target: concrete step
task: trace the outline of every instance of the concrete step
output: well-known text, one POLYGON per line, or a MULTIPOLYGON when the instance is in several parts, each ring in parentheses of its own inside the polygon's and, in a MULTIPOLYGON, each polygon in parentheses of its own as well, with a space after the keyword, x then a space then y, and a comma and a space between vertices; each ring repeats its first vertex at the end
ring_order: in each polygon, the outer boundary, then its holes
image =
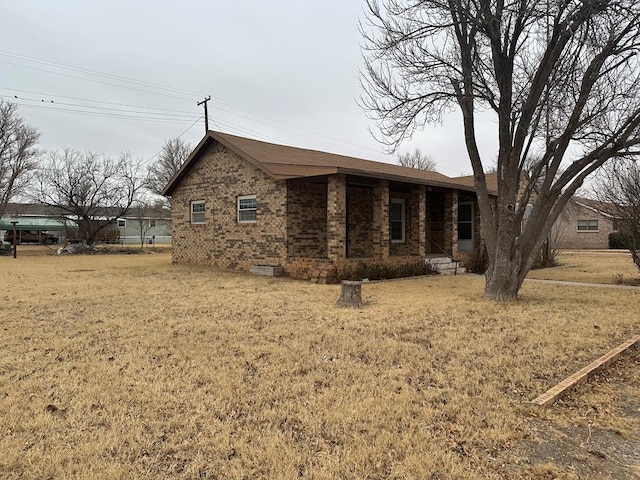
POLYGON ((464 267, 460 267, 458 262, 450 257, 445 256, 429 257, 425 258, 425 264, 429 264, 433 266, 440 274, 449 275, 454 275, 459 274, 466 273, 466 269, 464 267))

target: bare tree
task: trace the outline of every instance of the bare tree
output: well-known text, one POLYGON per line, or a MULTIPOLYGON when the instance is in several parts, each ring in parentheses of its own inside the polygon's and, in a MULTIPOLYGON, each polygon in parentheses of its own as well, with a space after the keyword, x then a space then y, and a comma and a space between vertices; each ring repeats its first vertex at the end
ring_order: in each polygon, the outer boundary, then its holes
POLYGON ((190 144, 184 142, 179 138, 166 140, 156 161, 149 169, 149 187, 154 193, 161 194, 164 188, 178 171, 191 152, 192 148, 190 144))
POLYGON ((67 149, 62 151, 51 151, 38 172, 40 184, 37 200, 45 204, 56 207, 65 214, 66 218, 77 223, 81 239, 88 244, 94 244, 99 233, 119 218, 125 216, 132 204, 140 195, 142 188, 146 186, 146 179, 140 162, 133 161, 129 153, 123 153, 115 160, 107 156, 91 152, 83 152, 67 149))
POLYGON ((602 169, 594 187, 595 194, 598 200, 604 204, 607 212, 617 219, 619 230, 627 244, 635 264, 640 270, 640 166, 633 160, 623 160, 612 162, 602 169))
POLYGON ((401 166, 423 170, 434 171, 436 170, 436 162, 429 154, 423 154, 419 148, 417 148, 412 152, 407 152, 403 154, 399 154, 397 158, 397 163, 401 166))
POLYGON ((133 218, 136 222, 136 230, 139 235, 141 246, 141 248, 144 248, 145 240, 149 232, 153 227, 153 223, 154 219, 152 219, 150 213, 153 209, 150 203, 142 200, 138 200, 132 205, 131 212, 133 218))
POLYGON ((40 134, 35 128, 25 124, 23 119, 18 115, 16 105, 0 100, 0 216, 4 215, 8 204, 13 198, 24 193, 27 186, 32 177, 29 173, 36 169, 37 165, 36 158, 38 154, 36 147, 40 134))
POLYGON ((570 221, 575 217, 576 207, 575 201, 571 200, 565 207, 554 224, 542 245, 539 262, 536 263, 536 267, 544 268, 553 266, 557 264, 557 258, 563 249, 562 246, 570 229, 574 224, 570 221))
POLYGON ((640 4, 634 0, 522 0, 517 2, 454 0, 367 0, 367 15, 361 29, 364 36, 365 69, 362 76, 364 92, 361 103, 378 123, 383 140, 392 150, 415 129, 440 120, 444 112, 456 107, 461 112, 465 144, 473 170, 489 264, 486 276, 485 297, 498 300, 514 299, 560 212, 588 176, 613 157, 635 154, 640 140, 640 84, 637 59, 640 52, 640 4), (498 195, 494 200, 487 190, 483 160, 478 147, 477 124, 488 121, 496 126, 498 195), (530 158, 537 158, 527 176, 521 175, 530 158), (522 222, 527 204, 534 203, 527 223, 522 222))

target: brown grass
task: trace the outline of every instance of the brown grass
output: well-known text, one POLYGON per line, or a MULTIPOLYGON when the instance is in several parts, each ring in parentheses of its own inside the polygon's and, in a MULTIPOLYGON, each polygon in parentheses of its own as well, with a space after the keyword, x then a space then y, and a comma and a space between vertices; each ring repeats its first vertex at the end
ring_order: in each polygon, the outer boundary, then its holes
POLYGON ((356 310, 335 307, 340 287, 226 273, 217 270, 171 265, 168 253, 155 255, 47 256, 0 257, 4 278, 0 343, 0 478, 272 478, 357 479, 579 478, 588 478, 593 460, 615 470, 613 478, 636 478, 639 460, 607 451, 605 460, 588 452, 596 440, 610 432, 638 451, 640 387, 632 381, 637 354, 628 357, 608 374, 586 385, 549 410, 534 408, 527 401, 639 331, 636 312, 640 293, 527 284, 518 303, 503 305, 483 301, 480 276, 438 277, 364 284, 364 309, 356 310), (548 450, 570 437, 574 440, 563 460, 548 450))
POLYGON ((527 278, 574 281, 588 283, 602 283, 609 284, 616 283, 637 284, 640 280, 640 273, 634 263, 629 252, 624 250, 571 250, 561 252, 558 258, 559 266, 531 271, 527 278))

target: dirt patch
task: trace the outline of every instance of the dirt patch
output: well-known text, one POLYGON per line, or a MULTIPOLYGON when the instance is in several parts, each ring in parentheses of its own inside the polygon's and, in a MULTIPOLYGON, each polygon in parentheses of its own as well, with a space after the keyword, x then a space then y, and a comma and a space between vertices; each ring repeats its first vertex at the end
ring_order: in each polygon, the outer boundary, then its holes
POLYGON ((582 427, 556 428, 552 423, 540 421, 530 425, 536 436, 535 441, 527 441, 524 445, 522 453, 531 465, 531 472, 537 474, 546 473, 553 474, 552 478, 601 479, 631 480, 640 478, 640 439, 637 435, 629 437, 620 433, 593 427, 582 427))
POLYGON ((594 377, 571 394, 548 409, 537 411, 533 408, 529 425, 531 437, 523 442, 515 454, 528 460, 530 474, 536 478, 601 479, 631 480, 640 478, 640 391, 637 379, 637 372, 640 365, 640 356, 636 353, 625 357, 606 371, 594 377))

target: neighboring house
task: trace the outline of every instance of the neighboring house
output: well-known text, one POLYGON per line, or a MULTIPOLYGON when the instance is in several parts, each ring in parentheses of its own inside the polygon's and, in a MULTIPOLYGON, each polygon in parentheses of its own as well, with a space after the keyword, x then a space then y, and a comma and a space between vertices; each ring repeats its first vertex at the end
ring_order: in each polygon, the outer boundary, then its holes
POLYGON ((559 230, 558 247, 564 249, 609 249, 609 234, 618 231, 618 219, 610 213, 611 209, 605 203, 585 198, 574 197, 567 206, 555 225, 559 230))
MULTIPOLYGON (((0 237, 12 240, 12 222, 16 222, 16 238, 18 243, 62 244, 67 240, 77 239, 77 224, 73 220, 65 219, 64 214, 59 208, 38 204, 30 204, 12 203, 8 205, 6 214, 0 218, 0 237)), ((104 234, 98 237, 99 241, 140 244, 142 235, 146 243, 171 243, 171 215, 169 209, 157 208, 149 208, 139 212, 132 208, 130 214, 117 220, 104 234)))
POLYGON ((248 271, 254 265, 279 265, 292 277, 324 281, 333 273, 344 271, 363 263, 394 266, 422 261, 430 255, 446 255, 461 259, 480 247, 479 215, 472 177, 453 179, 436 172, 419 170, 322 152, 273 144, 222 133, 209 131, 162 193, 171 197, 174 248, 173 259, 175 263, 209 265, 248 271))
POLYGON ((129 244, 140 244, 142 240, 146 244, 171 243, 172 239, 171 234, 171 214, 170 210, 163 208, 148 208, 138 211, 135 207, 126 216, 117 220, 117 228, 119 232, 120 243, 129 244))

